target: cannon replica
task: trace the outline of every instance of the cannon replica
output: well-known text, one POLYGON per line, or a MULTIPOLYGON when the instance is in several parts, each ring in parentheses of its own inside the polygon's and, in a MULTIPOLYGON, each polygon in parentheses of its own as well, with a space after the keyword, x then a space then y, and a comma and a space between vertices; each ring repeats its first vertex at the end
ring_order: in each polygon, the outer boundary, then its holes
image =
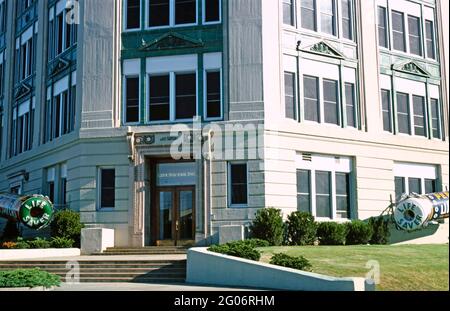
POLYGON ((28 195, 24 196, 13 194, 0 194, 0 217, 8 219, 23 224, 30 229, 39 230, 48 226, 52 219, 54 212, 54 207, 49 198, 41 195, 28 195))
POLYGON ((449 217, 449 192, 444 192, 432 193, 424 195, 420 195, 413 193, 412 194, 403 196, 394 208, 393 215, 397 227, 402 230, 411 231, 419 230, 427 226, 429 222, 441 220, 449 217))

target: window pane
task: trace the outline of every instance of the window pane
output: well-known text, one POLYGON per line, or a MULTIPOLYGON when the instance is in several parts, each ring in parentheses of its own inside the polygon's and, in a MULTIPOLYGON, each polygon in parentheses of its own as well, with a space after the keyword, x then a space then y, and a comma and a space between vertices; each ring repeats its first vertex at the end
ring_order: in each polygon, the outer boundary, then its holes
POLYGON ((409 36, 410 52, 413 54, 422 56, 421 38, 420 31, 420 19, 417 17, 412 16, 408 16, 409 36))
POLYGON ((390 91, 388 90, 381 90, 382 102, 383 122, 383 127, 384 131, 392 132, 391 109, 391 102, 390 91))
POLYGON ((127 29, 135 29, 140 27, 140 1, 142 0, 127 0, 127 18, 126 16, 127 22, 127 26, 126 24, 127 29))
POLYGON ((175 23, 178 24, 187 24, 196 23, 196 0, 175 0, 175 23))
POLYGON ((192 119, 196 114, 196 73, 192 74, 176 74, 176 119, 192 119))
POLYGON ((297 173, 297 210, 299 211, 311 213, 311 203, 310 198, 311 192, 310 188, 311 180, 311 175, 310 177, 311 172, 307 170, 298 170, 297 173))
POLYGON ((412 193, 422 194, 421 183, 421 179, 419 178, 409 178, 408 181, 409 187, 409 191, 410 195, 412 193))
POLYGON ((387 17, 386 8, 379 6, 378 9, 378 28, 379 46, 383 47, 388 48, 388 42, 387 21, 387 17))
POLYGON ((164 26, 168 26, 170 22, 170 0, 149 0, 149 26, 151 27, 164 26))
POLYGON ((426 129, 425 110, 425 106, 424 97, 418 96, 413 96, 413 97, 414 129, 415 135, 422 136, 426 136, 426 129))
POLYGON ((425 179, 425 194, 433 193, 437 191, 436 186, 436 180, 429 179, 425 179))
POLYGON ((340 123, 338 117, 338 93, 337 95, 338 89, 338 82, 336 81, 323 79, 324 105, 324 115, 326 123, 335 124, 339 125, 340 123))
POLYGON ((336 173, 336 216, 339 218, 350 218, 350 193, 349 189, 350 179, 350 175, 346 173, 336 173))
POLYGON ((218 71, 216 72, 207 72, 207 118, 221 118, 221 91, 220 72, 218 71))
POLYGON ((402 196, 406 191, 405 186, 405 178, 403 177, 395 177, 395 191, 396 201, 399 201, 402 196))
POLYGON ((433 138, 437 138, 440 139, 441 137, 441 127, 440 114, 440 110, 439 101, 436 99, 431 99, 430 106, 431 104, 431 108, 432 128, 432 132, 433 138))
POLYGON ((293 1, 295 0, 283 0, 283 23, 289 25, 294 26, 294 8, 293 1))
POLYGON ((331 187, 330 183, 331 177, 331 172, 326 172, 316 171, 316 211, 317 217, 324 217, 331 218, 332 215, 331 210, 331 193, 330 191, 331 187))
POLYGON ((295 73, 285 72, 284 76, 285 92, 285 102, 286 118, 295 119, 296 119, 295 102, 296 102, 295 81, 295 73))
POLYGON ((150 86, 150 91, 149 98, 150 102, 149 117, 150 121, 162 121, 170 119, 170 103, 169 99, 170 79, 168 74, 163 76, 150 76, 149 80, 150 86))
POLYGON ((205 2, 205 21, 208 22, 212 22, 219 21, 220 19, 220 0, 204 0, 205 2))
POLYGON ((115 206, 115 170, 113 169, 102 169, 101 172, 101 207, 106 207, 110 208, 115 206))
POLYGON ((316 17, 315 19, 316 9, 315 0, 301 0, 301 22, 302 28, 303 28, 316 31, 315 30, 317 29, 316 24, 316 17))
POLYGON ((404 13, 393 11, 392 14, 392 18, 393 40, 393 46, 395 50, 406 52, 405 35, 404 13))
POLYGON ((435 53, 434 40, 434 29, 433 22, 427 20, 426 23, 426 39, 427 57, 429 58, 436 59, 435 53))
POLYGON ((342 0, 342 28, 343 26, 342 33, 344 38, 351 40, 353 39, 352 26, 352 1, 350 0, 342 0))
POLYGON ((304 76, 304 100, 305 120, 314 121, 319 122, 320 118, 319 101, 319 95, 318 78, 308 76, 304 76))
POLYGON ((231 187, 231 204, 247 204, 247 164, 230 164, 231 173, 230 171, 231 187))
POLYGON ((409 134, 410 134, 410 120, 409 99, 409 95, 407 94, 401 93, 397 93, 397 106, 398 114, 397 112, 398 122, 398 129, 400 133, 409 134))
POLYGON ((334 0, 322 0, 320 1, 321 7, 321 30, 322 32, 334 35, 336 34, 335 29, 335 13, 334 0))
POLYGON ((126 122, 138 122, 139 120, 139 77, 132 77, 134 78, 127 77, 126 80, 126 122))
POLYGON ((356 112, 355 93, 355 88, 354 84, 350 83, 345 83, 346 109, 347 125, 351 127, 356 127, 356 112))

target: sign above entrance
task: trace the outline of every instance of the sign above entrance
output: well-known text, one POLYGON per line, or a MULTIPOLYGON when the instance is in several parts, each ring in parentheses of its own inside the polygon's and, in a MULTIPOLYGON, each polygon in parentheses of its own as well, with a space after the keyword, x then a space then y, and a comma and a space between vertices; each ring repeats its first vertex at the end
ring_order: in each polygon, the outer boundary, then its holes
POLYGON ((196 185, 196 166, 195 162, 184 162, 180 163, 167 163, 157 164, 156 171, 156 180, 157 186, 181 186, 196 185))

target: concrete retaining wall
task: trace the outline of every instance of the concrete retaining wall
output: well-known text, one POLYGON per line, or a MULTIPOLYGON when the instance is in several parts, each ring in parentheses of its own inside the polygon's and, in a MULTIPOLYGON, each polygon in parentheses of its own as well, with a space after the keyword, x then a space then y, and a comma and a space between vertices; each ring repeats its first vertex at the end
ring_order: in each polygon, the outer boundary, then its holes
POLYGON ((19 260, 23 260, 41 258, 64 257, 69 257, 80 256, 80 249, 74 248, 69 249, 28 249, 8 250, 0 250, 0 261, 19 260))
POLYGON ((374 286, 367 284, 364 278, 337 278, 268 264, 210 252, 205 248, 193 248, 188 251, 187 260, 187 282, 197 284, 262 288, 281 290, 308 291, 357 291, 374 290, 374 286))

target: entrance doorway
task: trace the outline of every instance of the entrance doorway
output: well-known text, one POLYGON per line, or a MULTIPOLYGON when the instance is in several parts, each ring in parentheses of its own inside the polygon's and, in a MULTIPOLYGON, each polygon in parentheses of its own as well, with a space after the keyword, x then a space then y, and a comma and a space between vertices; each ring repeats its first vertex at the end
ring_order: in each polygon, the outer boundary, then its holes
POLYGON ((156 208, 157 230, 156 234, 157 238, 155 242, 156 246, 184 246, 194 244, 195 222, 195 187, 168 187, 166 188, 159 188, 156 192, 156 208))

